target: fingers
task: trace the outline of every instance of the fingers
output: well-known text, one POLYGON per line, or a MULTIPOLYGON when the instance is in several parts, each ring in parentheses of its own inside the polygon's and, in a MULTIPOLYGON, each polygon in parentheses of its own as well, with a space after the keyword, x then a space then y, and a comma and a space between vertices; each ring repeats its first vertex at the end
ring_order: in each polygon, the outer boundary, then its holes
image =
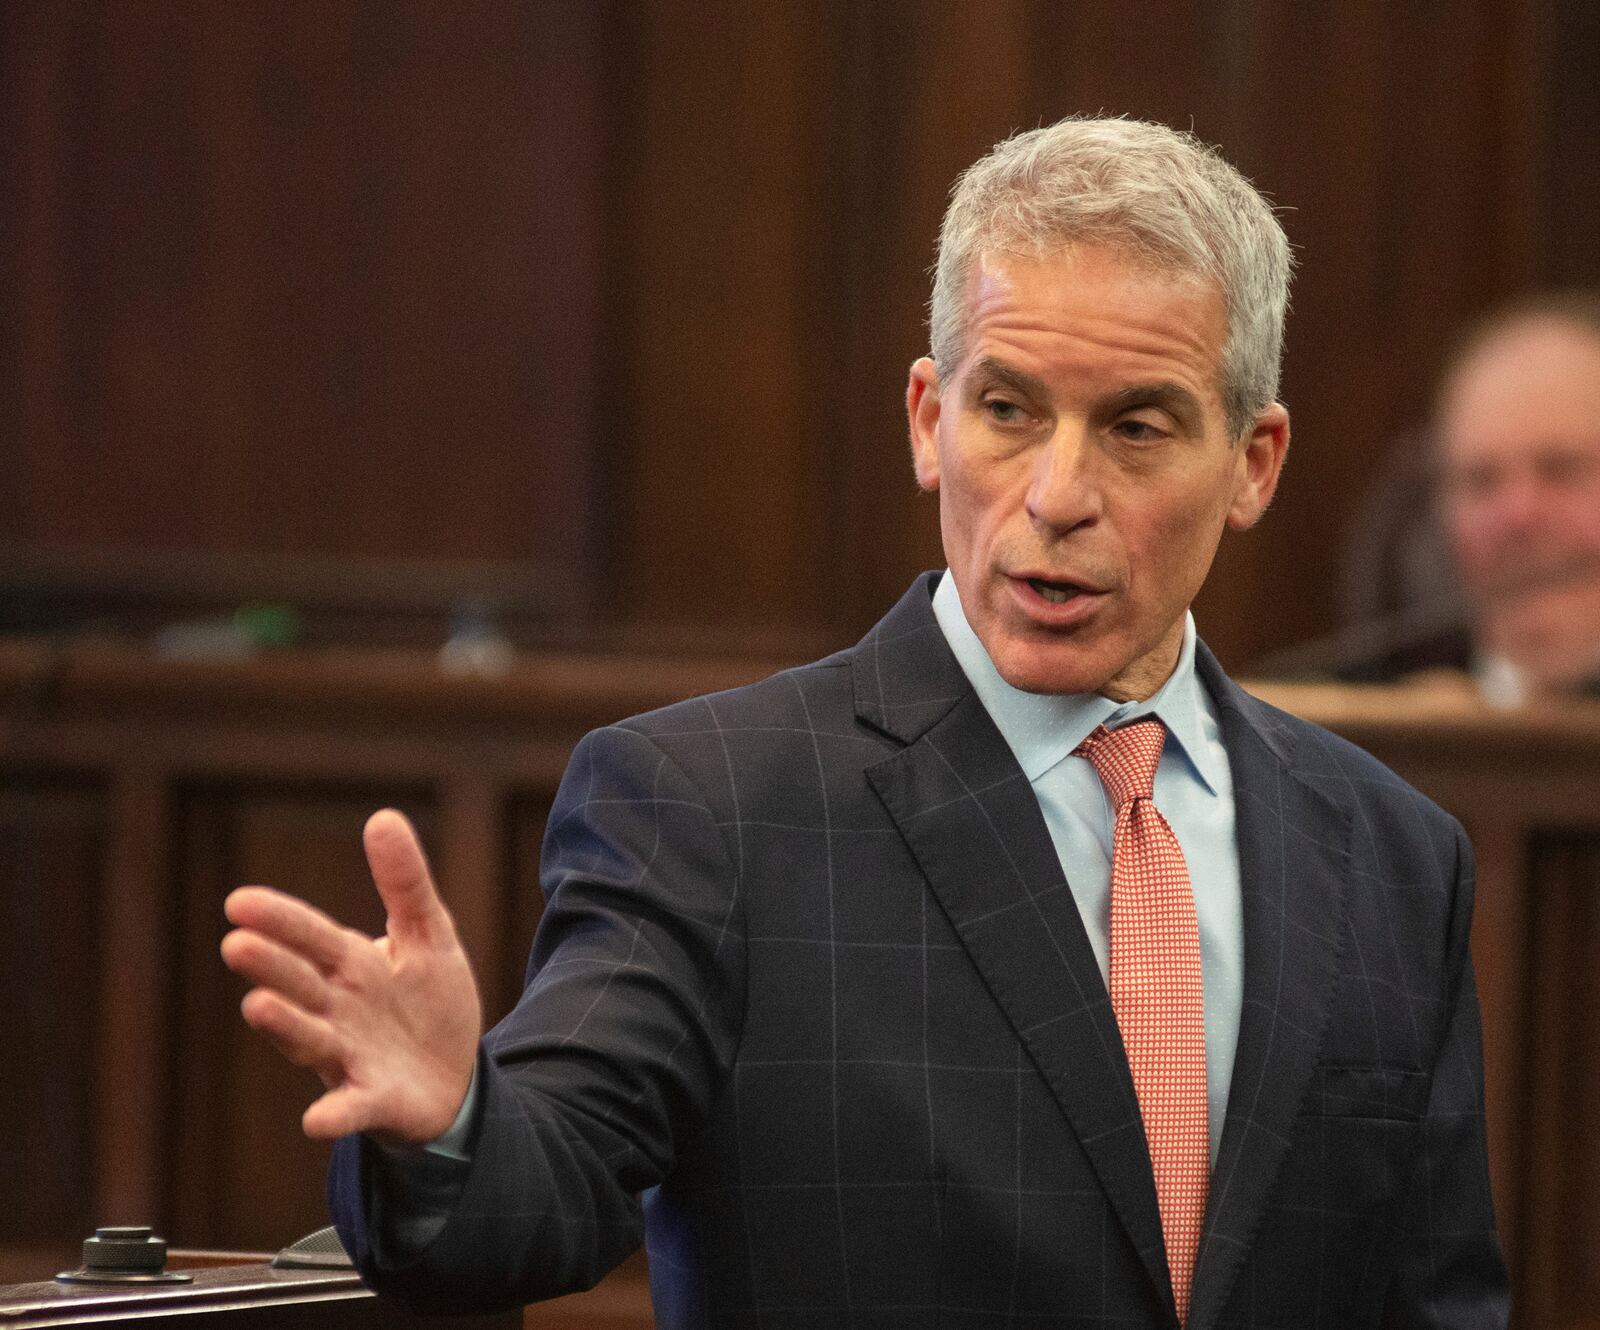
POLYGON ((228 967, 252 984, 275 991, 312 1014, 325 1015, 328 1010, 329 996, 328 983, 323 972, 300 955, 260 933, 246 929, 237 929, 224 936, 221 945, 222 959, 228 967))
POLYGON ((366 1130, 373 1125, 367 1099, 350 1087, 342 1086, 331 1090, 312 1103, 302 1115, 302 1129, 308 1137, 318 1140, 331 1140, 356 1132, 366 1130))
POLYGON ((316 1070, 328 1091, 310 1105, 302 1117, 302 1127, 308 1137, 320 1140, 333 1139, 377 1126, 373 1096, 356 1087, 343 1064, 338 1037, 326 1023, 302 1011, 276 993, 258 988, 247 994, 240 1007, 247 1024, 268 1037, 290 1062, 316 1070))
POLYGON ((278 993, 264 988, 254 988, 241 1001, 241 1012, 247 1024, 268 1037, 286 1058, 297 1065, 314 1068, 328 1086, 336 1086, 344 1082, 346 1071, 342 1061, 341 1041, 333 1029, 322 1019, 301 1009, 278 993))
POLYGON ((240 1005, 245 1021, 272 1041, 290 1062, 315 1069, 328 1091, 305 1111, 305 1133, 319 1140, 358 1131, 391 1132, 396 1140, 429 1140, 446 1128, 461 1100, 455 1072, 460 1062, 462 1083, 469 1078, 482 1016, 471 971, 411 823, 394 810, 381 810, 368 820, 363 840, 373 879, 388 913, 387 936, 374 940, 346 927, 308 903, 267 887, 242 887, 225 901, 225 916, 237 926, 220 944, 224 962, 254 986, 240 1005))
POLYGON ((240 1007, 248 1025, 267 1036, 290 1062, 315 1069, 328 1091, 310 1105, 301 1118, 306 1136, 323 1141, 382 1126, 378 1114, 380 1100, 356 1083, 344 1063, 339 1037, 326 1023, 286 1002, 279 993, 257 988, 247 994, 240 1007))
POLYGON ((450 927, 449 916, 440 898, 416 833, 407 819, 394 809, 385 809, 371 815, 363 832, 364 846, 374 882, 388 912, 389 931, 393 936, 431 943, 440 941, 441 928, 450 927))
POLYGON ((304 957, 312 964, 325 971, 333 969, 346 959, 352 942, 365 941, 321 911, 301 900, 270 888, 252 886, 238 888, 229 895, 224 904, 224 915, 234 924, 262 935, 304 957))

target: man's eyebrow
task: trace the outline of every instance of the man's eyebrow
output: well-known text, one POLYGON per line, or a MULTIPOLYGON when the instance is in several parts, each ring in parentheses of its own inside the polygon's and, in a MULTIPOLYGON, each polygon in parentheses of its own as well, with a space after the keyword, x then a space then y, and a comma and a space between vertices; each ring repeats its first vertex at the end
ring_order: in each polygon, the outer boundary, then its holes
POLYGON ((991 357, 984 357, 973 363, 966 376, 968 382, 975 387, 981 386, 983 382, 997 382, 1036 402, 1048 400, 1050 390, 1042 380, 991 357))
POLYGON ((1188 421, 1203 420, 1204 408, 1198 397, 1186 387, 1169 381, 1131 385, 1116 392, 1106 399, 1103 405, 1108 416, 1126 410, 1151 407, 1163 410, 1176 418, 1188 421))

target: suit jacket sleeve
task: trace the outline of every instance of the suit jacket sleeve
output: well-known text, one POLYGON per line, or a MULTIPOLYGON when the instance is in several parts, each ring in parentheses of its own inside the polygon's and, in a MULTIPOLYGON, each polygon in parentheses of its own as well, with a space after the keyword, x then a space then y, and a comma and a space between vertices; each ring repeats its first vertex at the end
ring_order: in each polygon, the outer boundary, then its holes
POLYGON ((1504 1330, 1511 1312, 1506 1274, 1495 1230, 1487 1166, 1479 1012, 1469 948, 1473 885, 1472 854, 1464 834, 1457 828, 1458 872, 1450 929, 1450 1016, 1436 1057, 1417 1158, 1403 1213, 1400 1260, 1385 1310, 1385 1330, 1504 1330))
POLYGON ((589 735, 576 750, 550 813, 541 879, 547 900, 522 998, 511 1014, 485 1037, 479 1064, 481 1095, 469 1161, 455 1182, 441 1231, 419 1252, 404 1251, 384 1225, 385 1189, 396 1185, 369 1142, 353 1137, 338 1143, 330 1176, 330 1201, 341 1238, 369 1284, 420 1307, 462 1311, 512 1306, 590 1286, 640 1243, 639 1195, 671 1170, 677 1149, 704 1118, 728 1075, 740 1033, 744 979, 744 940, 736 868, 718 821, 694 784, 649 739, 618 726, 589 735))

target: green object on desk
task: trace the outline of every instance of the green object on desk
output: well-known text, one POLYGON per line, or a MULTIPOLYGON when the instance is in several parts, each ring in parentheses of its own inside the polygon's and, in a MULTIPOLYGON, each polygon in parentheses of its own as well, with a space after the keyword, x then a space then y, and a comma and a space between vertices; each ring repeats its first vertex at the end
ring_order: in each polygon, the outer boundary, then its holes
POLYGON ((234 627, 242 637, 257 647, 279 647, 291 645, 298 639, 302 625, 300 615, 293 605, 273 602, 247 602, 236 610, 233 617, 234 627))

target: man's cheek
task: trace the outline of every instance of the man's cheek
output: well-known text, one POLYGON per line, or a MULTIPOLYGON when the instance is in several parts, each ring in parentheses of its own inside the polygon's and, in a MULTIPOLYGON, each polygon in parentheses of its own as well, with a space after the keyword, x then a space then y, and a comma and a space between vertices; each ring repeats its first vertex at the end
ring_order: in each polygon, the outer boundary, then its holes
POLYGON ((1583 494, 1571 505, 1567 517, 1567 527, 1574 533, 1576 542, 1582 548, 1600 559, 1600 491, 1583 494))
POLYGON ((1144 544, 1146 556, 1153 566, 1159 565, 1167 575, 1186 579, 1198 574, 1202 576, 1209 567, 1216 550, 1226 518, 1226 504, 1196 501, 1153 509, 1147 528, 1148 538, 1144 544))
POLYGON ((1498 557, 1500 542, 1494 524, 1488 514, 1457 511, 1448 518, 1448 536, 1452 552, 1462 572, 1472 575, 1486 570, 1498 557))

